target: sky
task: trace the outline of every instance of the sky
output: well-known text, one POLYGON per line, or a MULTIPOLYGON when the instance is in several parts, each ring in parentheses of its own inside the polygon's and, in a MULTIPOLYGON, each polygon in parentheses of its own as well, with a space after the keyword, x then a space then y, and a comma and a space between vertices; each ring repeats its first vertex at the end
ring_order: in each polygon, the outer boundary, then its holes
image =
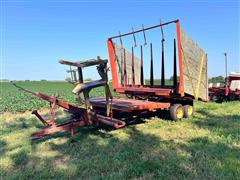
MULTIPOLYGON (((164 22, 180 18, 181 26, 198 44, 208 55, 208 71, 209 77, 211 77, 225 74, 224 63, 224 52, 228 52, 228 71, 240 71, 240 60, 239 53, 240 31, 239 27, 240 9, 240 2, 236 0, 215 0, 180 1, 174 0, 166 1, 149 0, 135 1, 125 0, 119 1, 101 0, 97 1, 57 0, 1 0, 1 79, 18 80, 39 80, 43 79, 54 80, 64 80, 67 76, 67 67, 58 63, 60 59, 75 61, 90 59, 95 58, 99 55, 104 59, 108 59, 107 39, 111 36, 118 35, 119 31, 123 33, 131 31, 133 26, 136 29, 140 29, 143 23, 145 27, 159 24, 159 18, 164 22)), ((94 79, 98 78, 96 71, 91 68, 84 70, 85 77, 94 79)), ((168 60, 172 58, 172 51, 166 50, 166 63, 168 66, 168 60)), ((156 41, 155 37, 161 39, 161 34, 159 30, 159 35, 154 34, 153 41, 156 41)), ((150 36, 150 31, 147 35, 148 45, 151 41, 150 36)), ((160 59, 154 59, 156 68, 160 59)), ((174 41, 170 40, 165 42, 170 45, 174 41)), ((127 40, 123 43, 134 43, 127 40)), ((165 67, 169 70, 173 67, 165 67)), ((147 69, 144 73, 150 73, 147 69)), ((166 72, 168 77, 171 73, 166 72)), ((168 29, 163 30, 167 33, 168 29)), ((156 69, 155 74, 159 73, 156 69)), ((145 62, 147 67, 149 63, 145 62)))

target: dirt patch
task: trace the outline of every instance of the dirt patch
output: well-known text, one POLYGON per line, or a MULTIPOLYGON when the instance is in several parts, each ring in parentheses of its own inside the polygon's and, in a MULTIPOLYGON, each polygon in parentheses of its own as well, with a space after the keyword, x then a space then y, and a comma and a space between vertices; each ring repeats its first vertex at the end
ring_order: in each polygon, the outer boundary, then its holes
MULTIPOLYGON (((0 117, 4 119, 6 123, 7 122, 8 123, 16 119, 23 118, 36 118, 36 116, 32 114, 32 111, 27 111, 25 112, 14 112, 16 113, 10 112, 5 112, 0 114, 0 117)), ((42 118, 47 118, 50 112, 50 109, 48 108, 40 108, 42 109, 38 110, 38 113, 44 117, 42 118)), ((63 118, 67 116, 63 109, 61 108, 57 108, 56 113, 56 117, 59 118, 63 118)))

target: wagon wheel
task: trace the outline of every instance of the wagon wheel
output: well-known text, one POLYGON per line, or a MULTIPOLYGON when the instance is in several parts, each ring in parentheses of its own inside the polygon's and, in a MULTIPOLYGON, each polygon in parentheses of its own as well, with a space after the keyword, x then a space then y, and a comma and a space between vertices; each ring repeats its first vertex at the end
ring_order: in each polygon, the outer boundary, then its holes
POLYGON ((216 101, 214 102, 220 103, 225 102, 229 99, 224 95, 220 95, 216 101))
POLYGON ((180 104, 175 104, 171 106, 169 112, 170 112, 170 116, 172 120, 177 121, 183 118, 184 114, 184 110, 182 105, 180 104))
POLYGON ((134 96, 131 94, 125 94, 127 98, 132 99, 133 99, 134 96))
POLYGON ((236 96, 233 94, 229 94, 228 99, 228 100, 232 101, 236 100, 236 96))
POLYGON ((221 98, 221 102, 226 102, 228 100, 226 96, 222 96, 221 98))
POLYGON ((150 97, 147 96, 145 96, 143 95, 144 96, 139 95, 137 95, 135 96, 137 100, 146 100, 150 97))
POLYGON ((212 101, 215 102, 219 101, 219 97, 215 95, 212 95, 211 98, 212 101))
POLYGON ((238 95, 237 98, 237 100, 240 100, 240 95, 238 95))
POLYGON ((192 116, 194 111, 194 109, 192 105, 185 105, 183 106, 184 112, 184 118, 187 118, 192 116))

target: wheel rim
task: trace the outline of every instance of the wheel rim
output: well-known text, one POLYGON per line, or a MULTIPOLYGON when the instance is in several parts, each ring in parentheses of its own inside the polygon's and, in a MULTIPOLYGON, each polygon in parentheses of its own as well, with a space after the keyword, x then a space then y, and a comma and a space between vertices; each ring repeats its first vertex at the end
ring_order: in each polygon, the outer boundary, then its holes
POLYGON ((180 107, 178 107, 176 113, 177 118, 180 119, 183 117, 183 109, 180 107))
POLYGON ((214 101, 214 102, 218 100, 218 97, 214 95, 213 97, 212 95, 212 101, 214 101))
POLYGON ((187 110, 187 114, 190 115, 192 115, 193 111, 193 107, 192 106, 188 106, 187 110))
POLYGON ((234 99, 235 101, 235 96, 232 94, 229 95, 229 100, 233 101, 234 99))

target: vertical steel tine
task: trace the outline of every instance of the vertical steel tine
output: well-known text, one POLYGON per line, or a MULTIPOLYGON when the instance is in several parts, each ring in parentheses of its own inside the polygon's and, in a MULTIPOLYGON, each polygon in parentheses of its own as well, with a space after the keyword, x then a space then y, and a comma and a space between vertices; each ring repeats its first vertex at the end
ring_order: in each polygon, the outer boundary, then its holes
POLYGON ((83 79, 82 68, 80 67, 77 68, 78 74, 78 79, 79 83, 83 83, 83 79))
POLYGON ((119 65, 119 70, 121 74, 120 79, 121 85, 124 85, 124 49, 125 48, 121 49, 121 57, 119 65))
POLYGON ((150 43, 150 58, 151 56, 150 61, 150 85, 153 86, 154 85, 154 81, 153 78, 154 80, 153 69, 153 56, 152 43, 150 43))
POLYGON ((134 32, 134 28, 132 28, 134 41, 134 47, 137 47, 135 34, 134 32))
POLYGON ((120 40, 121 48, 122 50, 123 46, 121 34, 120 30, 119 32, 120 40))
POLYGON ((225 77, 227 80, 228 73, 227 60, 227 53, 226 52, 224 53, 225 59, 225 77))
POLYGON ((73 70, 72 74, 73 73, 74 82, 78 81, 77 80, 76 73, 77 72, 73 70))
POLYGON ((126 58, 125 47, 124 49, 124 86, 126 86, 127 82, 127 77, 126 64, 126 58))
POLYGON ((68 67, 70 67, 70 71, 71 81, 73 81, 73 78, 71 65, 68 67))
POLYGON ((146 39, 146 35, 144 29, 144 25, 142 23, 142 27, 144 39, 144 46, 148 45, 147 44, 146 39))
MULTIPOLYGON (((160 29, 161 27, 162 40, 163 41, 164 41, 164 37, 163 26, 160 26, 160 29)), ((160 25, 162 24, 161 18, 160 20, 160 25)))
POLYGON ((143 49, 141 44, 141 52, 140 50, 141 54, 141 72, 140 76, 141 80, 141 85, 144 85, 144 78, 143 65, 143 49))
POLYGON ((135 78, 134 65, 134 47, 132 47, 132 84, 135 85, 135 78))
MULTIPOLYGON (((162 38, 161 43, 162 41, 162 60, 161 75, 161 85, 164 86, 165 86, 165 72, 164 57, 164 43, 165 39, 164 38, 164 34, 162 26, 161 25, 161 30, 162 38)), ((161 18, 160 20, 160 24, 162 24, 161 18)))

